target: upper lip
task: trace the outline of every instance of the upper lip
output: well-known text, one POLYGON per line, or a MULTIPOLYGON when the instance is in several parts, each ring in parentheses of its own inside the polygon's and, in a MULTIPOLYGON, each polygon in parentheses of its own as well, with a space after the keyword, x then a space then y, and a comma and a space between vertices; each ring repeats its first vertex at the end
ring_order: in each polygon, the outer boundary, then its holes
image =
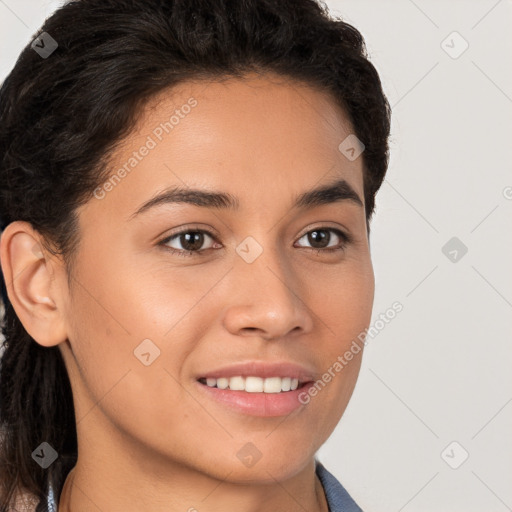
POLYGON ((238 376, 246 377, 251 376, 255 376, 263 378, 272 377, 282 377, 297 378, 299 382, 303 383, 315 380, 315 373, 304 366, 295 363, 287 362, 276 362, 254 361, 248 361, 250 362, 238 363, 218 368, 204 373, 197 376, 197 379, 204 378, 228 378, 238 376))

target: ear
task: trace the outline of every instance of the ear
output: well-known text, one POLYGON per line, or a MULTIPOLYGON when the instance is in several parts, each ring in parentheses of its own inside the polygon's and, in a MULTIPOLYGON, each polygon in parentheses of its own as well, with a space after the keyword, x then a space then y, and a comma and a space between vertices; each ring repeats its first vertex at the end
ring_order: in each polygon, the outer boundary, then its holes
POLYGON ((67 339, 67 333, 65 327, 64 311, 56 305, 65 305, 64 290, 58 284, 64 280, 57 278, 56 272, 65 273, 65 269, 58 258, 47 251, 41 242, 43 237, 27 222, 23 221, 15 221, 8 225, 3 232, 0 241, 0 262, 6 285, 8 297, 19 319, 30 336, 41 345, 49 347, 57 345, 67 339))

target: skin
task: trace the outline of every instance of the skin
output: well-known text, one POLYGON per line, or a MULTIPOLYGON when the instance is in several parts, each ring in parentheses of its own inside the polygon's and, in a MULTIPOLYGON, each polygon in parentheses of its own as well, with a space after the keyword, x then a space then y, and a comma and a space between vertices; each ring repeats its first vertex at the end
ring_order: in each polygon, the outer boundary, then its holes
MULTIPOLYGON (((59 502, 59 511, 219 511, 328 511, 324 493, 315 472, 314 455, 334 430, 348 403, 358 376, 362 351, 312 400, 286 417, 254 417, 230 410, 199 393, 195 377, 199 373, 236 362, 285 360, 303 364, 321 375, 349 348, 351 343, 370 323, 375 290, 364 208, 348 200, 301 210, 291 207, 296 196, 341 176, 353 187, 364 202, 362 157, 350 162, 337 147, 353 131, 342 109, 324 92, 268 74, 216 82, 185 83, 152 99, 139 119, 136 129, 113 154, 111 170, 119 169, 162 121, 168 120, 172 112, 194 97, 198 104, 102 199, 93 198, 78 209, 81 241, 69 288, 64 262, 44 249, 41 236, 25 222, 15 221, 3 232, 0 252, 11 302, 28 333, 42 346, 59 346, 69 373, 75 405, 79 452, 77 464, 68 477, 59 502), (140 205, 171 184, 218 190, 237 196, 241 206, 239 212, 174 203, 160 206, 129 220, 140 205), (157 243, 187 226, 216 233, 216 240, 206 235, 200 248, 204 254, 184 257, 170 253, 157 243), (354 240, 335 253, 320 253, 307 233, 324 226, 348 232, 354 240), (134 349, 147 337, 157 345, 161 355, 146 367, 134 355, 134 349), (235 250, 250 235, 264 248, 260 256, 249 265, 235 250), (250 441, 263 455, 253 467, 245 467, 236 455, 250 441)), ((191 247, 180 237, 166 244, 178 250, 191 247)), ((330 247, 343 242, 330 230, 330 247)))

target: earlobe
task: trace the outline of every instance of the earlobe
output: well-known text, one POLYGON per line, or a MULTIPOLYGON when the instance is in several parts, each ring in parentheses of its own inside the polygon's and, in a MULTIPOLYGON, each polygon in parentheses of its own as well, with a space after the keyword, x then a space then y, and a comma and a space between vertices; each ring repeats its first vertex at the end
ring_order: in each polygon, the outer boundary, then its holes
POLYGON ((58 304, 63 304, 61 293, 55 273, 59 268, 59 263, 54 255, 43 249, 41 235, 26 221, 15 221, 7 226, 3 232, 0 241, 0 259, 6 285, 8 297, 17 315, 27 332, 35 341, 44 346, 53 346, 67 340, 63 311, 59 309, 58 304))

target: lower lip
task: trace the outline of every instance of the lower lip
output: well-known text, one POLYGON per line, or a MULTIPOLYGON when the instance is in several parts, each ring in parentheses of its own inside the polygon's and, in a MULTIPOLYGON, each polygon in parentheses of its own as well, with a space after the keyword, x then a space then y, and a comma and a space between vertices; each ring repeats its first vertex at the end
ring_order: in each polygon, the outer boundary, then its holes
POLYGON ((287 415, 305 405, 299 401, 299 396, 305 397, 308 391, 309 387, 313 386, 315 382, 309 382, 300 388, 292 391, 276 393, 272 393, 236 391, 211 387, 196 381, 201 391, 214 400, 226 406, 231 409, 248 415, 264 417, 275 417, 287 415))

